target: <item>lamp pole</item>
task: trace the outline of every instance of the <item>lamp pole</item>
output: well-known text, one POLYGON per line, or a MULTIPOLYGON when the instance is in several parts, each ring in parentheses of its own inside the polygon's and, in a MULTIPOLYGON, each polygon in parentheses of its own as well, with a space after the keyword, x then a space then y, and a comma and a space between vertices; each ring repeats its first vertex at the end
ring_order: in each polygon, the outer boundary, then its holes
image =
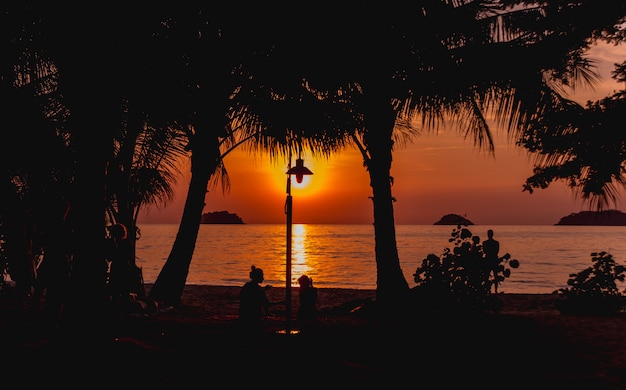
POLYGON ((285 303, 286 307, 285 316, 286 327, 285 331, 287 335, 291 334, 291 316, 292 312, 291 291, 291 279, 292 245, 292 206, 291 183, 291 162, 290 160, 287 176, 286 193, 287 193, 285 206, 286 220, 286 268, 285 303))
POLYGON ((311 175, 314 173, 303 165, 303 159, 299 156, 296 160, 296 166, 292 168, 291 165, 291 156, 290 154, 287 174, 285 211, 286 217, 286 267, 285 302, 285 321, 286 323, 285 334, 289 335, 297 332, 292 330, 291 323, 292 311, 291 288, 292 248, 292 206, 291 183, 291 175, 296 175, 296 179, 297 183, 301 183, 304 175, 311 175))

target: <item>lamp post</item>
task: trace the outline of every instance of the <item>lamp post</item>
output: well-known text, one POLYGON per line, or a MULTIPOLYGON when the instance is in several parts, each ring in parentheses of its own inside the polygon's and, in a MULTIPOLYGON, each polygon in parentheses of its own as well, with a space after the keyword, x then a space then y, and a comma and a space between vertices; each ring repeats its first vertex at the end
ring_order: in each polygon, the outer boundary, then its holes
POLYGON ((297 183, 301 183, 304 175, 311 175, 314 173, 303 165, 303 159, 299 156, 296 160, 296 166, 292 168, 291 165, 291 157, 290 155, 287 175, 285 213, 286 215, 286 274, 285 297, 285 303, 286 307, 285 312, 285 321, 286 323, 285 334, 289 335, 298 332, 292 331, 291 324, 292 309, 291 292, 291 268, 292 246, 292 206, 291 183, 291 176, 295 174, 297 183))

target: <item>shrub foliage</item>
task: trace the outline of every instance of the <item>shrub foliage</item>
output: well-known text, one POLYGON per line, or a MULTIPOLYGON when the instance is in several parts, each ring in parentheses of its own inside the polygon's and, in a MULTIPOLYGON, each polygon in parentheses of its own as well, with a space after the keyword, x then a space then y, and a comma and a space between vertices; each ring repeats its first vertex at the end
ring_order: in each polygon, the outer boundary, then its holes
POLYGON ((436 311, 468 311, 472 312, 497 311, 501 308, 501 301, 497 295, 497 286, 510 276, 512 268, 519 268, 519 261, 514 259, 507 253, 490 262, 486 258, 478 238, 465 226, 458 225, 452 232, 449 241, 455 245, 453 249, 445 248, 440 256, 431 253, 424 259, 413 275, 416 285, 412 290, 412 297, 424 308, 436 311))
POLYGON ((567 282, 568 287, 553 291, 560 297, 557 301, 557 309, 563 313, 572 314, 615 314, 624 310, 625 304, 625 298, 624 293, 619 291, 617 283, 625 280, 626 267, 616 263, 611 254, 604 252, 591 253, 592 266, 570 276, 567 282))

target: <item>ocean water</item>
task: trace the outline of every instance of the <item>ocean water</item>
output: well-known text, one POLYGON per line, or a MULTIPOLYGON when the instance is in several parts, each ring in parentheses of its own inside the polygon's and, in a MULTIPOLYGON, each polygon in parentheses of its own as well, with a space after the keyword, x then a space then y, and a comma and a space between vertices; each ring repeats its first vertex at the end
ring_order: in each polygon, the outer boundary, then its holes
MULTIPOLYGON (((618 264, 626 264, 626 227, 618 226, 486 225, 473 225, 468 228, 482 240, 487 238, 487 229, 494 229, 494 238, 500 242, 500 255, 507 253, 520 262, 520 267, 512 270, 511 275, 498 287, 501 293, 551 293, 558 288, 567 287, 568 276, 591 266, 591 253, 603 251, 610 253, 618 264)), ((286 225, 265 224, 221 225, 202 224, 200 229, 186 284, 240 286, 247 281, 251 265, 264 269, 265 284, 285 286, 286 267, 286 225)), ((292 286, 297 286, 297 278, 304 273, 310 276, 317 287, 376 289, 376 268, 374 250, 374 230, 372 225, 346 225, 294 224, 292 236, 292 286)), ((445 248, 453 249, 453 244, 448 241, 454 226, 438 225, 396 225, 396 236, 401 267, 410 287, 416 286, 412 276, 424 258, 431 253, 440 255, 445 248)), ((143 270, 144 283, 154 283, 170 252, 178 228, 176 224, 146 224, 140 226, 141 237, 137 242, 137 263, 143 270)))

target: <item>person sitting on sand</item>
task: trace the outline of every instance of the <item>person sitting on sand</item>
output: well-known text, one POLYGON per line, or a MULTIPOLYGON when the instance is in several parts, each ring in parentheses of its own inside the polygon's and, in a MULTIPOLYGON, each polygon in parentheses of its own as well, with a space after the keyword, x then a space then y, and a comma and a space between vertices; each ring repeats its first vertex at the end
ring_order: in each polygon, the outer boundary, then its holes
POLYGON ((297 314, 297 318, 302 321, 307 322, 315 319, 317 315, 317 288, 313 286, 313 280, 306 275, 303 275, 298 278, 299 288, 299 301, 300 305, 297 314))
POLYGON ((263 270, 252 265, 249 275, 251 280, 245 283, 240 292, 239 319, 242 324, 248 328, 259 328, 264 317, 270 315, 269 309, 271 304, 266 295, 266 290, 271 289, 271 284, 261 288, 260 283, 264 282, 264 275, 263 270))

